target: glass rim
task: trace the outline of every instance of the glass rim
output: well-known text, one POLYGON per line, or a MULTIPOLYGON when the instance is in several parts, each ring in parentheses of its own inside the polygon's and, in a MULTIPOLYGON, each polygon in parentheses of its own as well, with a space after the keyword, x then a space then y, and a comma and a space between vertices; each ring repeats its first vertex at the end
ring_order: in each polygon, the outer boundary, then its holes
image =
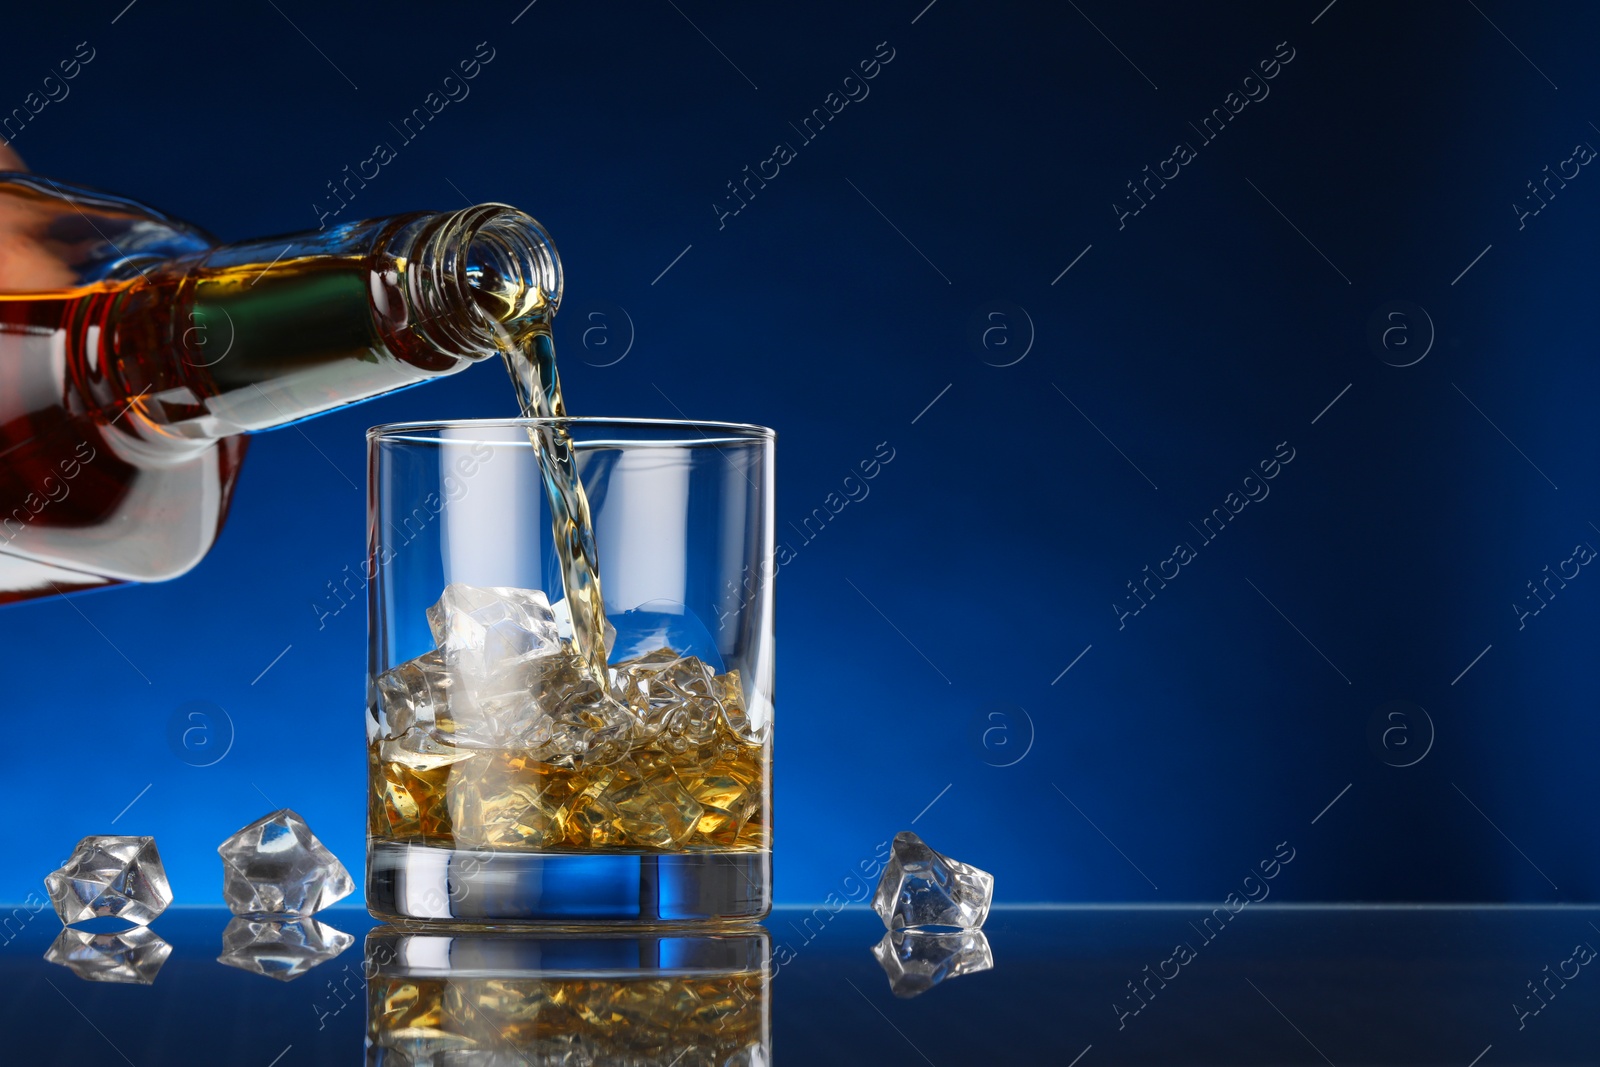
POLYGON ((545 418, 516 417, 512 418, 476 418, 393 422, 372 426, 365 432, 368 442, 398 439, 417 439, 411 435, 438 433, 445 430, 473 428, 524 428, 539 425, 575 425, 587 427, 615 427, 621 429, 658 429, 695 431, 706 437, 710 432, 738 437, 753 441, 775 441, 777 434, 774 429, 754 424, 721 421, 597 416, 565 416, 545 418))

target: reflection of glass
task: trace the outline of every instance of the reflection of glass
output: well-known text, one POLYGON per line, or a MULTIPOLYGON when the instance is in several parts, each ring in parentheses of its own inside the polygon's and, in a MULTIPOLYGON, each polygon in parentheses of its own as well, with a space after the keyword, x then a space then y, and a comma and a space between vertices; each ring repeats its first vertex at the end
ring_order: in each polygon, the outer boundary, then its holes
POLYGON ((96 933, 70 927, 63 928, 44 956, 47 961, 67 967, 81 979, 92 981, 151 985, 171 951, 171 946, 147 927, 136 926, 125 930, 111 933, 96 933))
POLYGON ((218 958, 218 962, 267 977, 287 982, 299 977, 320 964, 336 957, 354 942, 352 936, 309 917, 284 920, 237 916, 230 921, 223 934, 223 953, 218 958))
POLYGON ((872 950, 888 978, 893 995, 903 998, 915 997, 947 979, 991 969, 993 965, 992 951, 984 933, 978 929, 945 930, 901 929, 887 932, 872 950))
POLYGON ((770 948, 764 929, 702 934, 604 933, 464 933, 416 934, 381 926, 368 936, 366 947, 368 1003, 367 1060, 369 1067, 450 1067, 467 1064, 601 1064, 634 1067, 762 1067, 771 1062, 769 1011, 770 948))
POLYGON ((593 659, 579 654, 577 619, 562 592, 572 524, 555 521, 531 430, 552 420, 478 421, 382 426, 369 434, 370 625, 368 906, 386 920, 667 922, 759 919, 770 907, 770 776, 773 663, 773 435, 760 427, 639 420, 562 419, 589 505, 605 603, 605 640, 593 659))

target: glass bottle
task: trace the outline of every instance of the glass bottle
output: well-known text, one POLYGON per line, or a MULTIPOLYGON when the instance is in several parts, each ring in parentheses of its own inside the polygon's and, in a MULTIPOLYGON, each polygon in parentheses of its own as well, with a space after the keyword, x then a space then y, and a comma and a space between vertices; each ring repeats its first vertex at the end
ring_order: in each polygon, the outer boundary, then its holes
POLYGON ((356 222, 313 232, 220 245, 203 230, 126 199, 16 171, 0 171, 0 604, 116 583, 171 579, 194 567, 215 541, 226 515, 250 434, 452 373, 499 353, 507 322, 553 314, 561 295, 561 270, 554 244, 538 222, 515 208, 490 203, 447 213, 417 213, 356 222))

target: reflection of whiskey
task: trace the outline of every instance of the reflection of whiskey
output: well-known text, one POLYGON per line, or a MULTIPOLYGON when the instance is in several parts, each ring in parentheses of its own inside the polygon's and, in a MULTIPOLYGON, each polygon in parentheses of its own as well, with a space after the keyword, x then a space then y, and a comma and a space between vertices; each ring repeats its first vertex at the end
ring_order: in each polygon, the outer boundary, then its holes
POLYGON ((455 371, 498 353, 497 325, 472 293, 485 262, 506 263, 506 247, 539 250, 511 258, 517 267, 541 272, 523 286, 554 303, 560 276, 548 238, 533 220, 512 209, 493 206, 358 222, 322 232, 218 246, 200 231, 132 202, 22 174, 0 173, 0 405, 0 603, 126 581, 154 581, 182 575, 204 556, 220 531, 245 451, 246 435, 455 371))
POLYGON ((451 1054, 511 1053, 505 1062, 722 1067, 727 1064, 765 1064, 765 974, 756 972, 700 976, 609 978, 448 977, 374 978, 369 984, 368 1063, 384 1064, 387 1050, 403 1049, 412 1065, 458 1062, 451 1054))
POLYGON ((552 931, 535 935, 487 932, 413 933, 381 926, 367 936, 364 965, 367 982, 367 1063, 372 1067, 444 1067, 461 1064, 563 1064, 620 1067, 761 1067, 771 1062, 769 991, 771 954, 766 934, 758 928, 716 934, 552 931))

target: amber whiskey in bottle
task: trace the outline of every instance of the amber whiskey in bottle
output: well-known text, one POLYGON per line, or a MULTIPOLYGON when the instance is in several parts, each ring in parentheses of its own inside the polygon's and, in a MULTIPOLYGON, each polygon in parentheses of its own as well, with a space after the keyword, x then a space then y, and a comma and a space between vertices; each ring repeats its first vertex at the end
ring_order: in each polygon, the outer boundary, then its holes
POLYGON ((452 373, 500 353, 506 314, 554 310, 562 291, 559 259, 547 232, 530 216, 502 204, 373 219, 313 232, 220 245, 200 229, 125 199, 19 172, 0 172, 0 604, 123 582, 159 581, 184 574, 210 550, 227 515, 250 434, 452 373))

